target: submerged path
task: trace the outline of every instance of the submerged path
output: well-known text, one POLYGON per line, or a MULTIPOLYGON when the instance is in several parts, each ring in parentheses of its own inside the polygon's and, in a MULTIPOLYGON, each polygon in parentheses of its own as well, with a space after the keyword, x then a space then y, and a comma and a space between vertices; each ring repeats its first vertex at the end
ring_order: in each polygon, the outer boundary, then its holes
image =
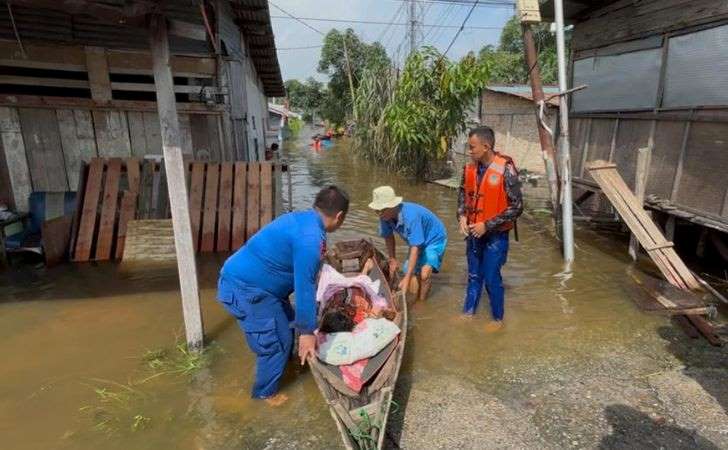
MULTIPOLYGON (((408 200, 422 203, 439 215, 447 225, 450 239, 442 273, 436 276, 429 301, 412 309, 405 359, 396 393, 398 408, 390 423, 389 446, 407 448, 728 448, 728 350, 711 348, 702 340, 690 341, 665 318, 641 313, 633 303, 641 294, 631 281, 624 237, 577 229, 577 260, 573 278, 562 277, 559 248, 548 229, 548 223, 532 217, 519 222, 521 242, 513 242, 504 274, 506 286, 506 326, 500 333, 486 334, 487 308, 482 308, 475 320, 459 321, 466 276, 464 242, 457 236, 454 215, 456 200, 454 190, 393 175, 351 155, 344 141, 315 153, 302 138, 283 150, 291 165, 296 210, 309 206, 317 189, 333 182, 348 190, 353 200, 344 229, 331 236, 334 241, 366 236, 376 239, 376 216, 366 208, 373 188, 387 183, 408 200)), ((340 438, 308 371, 294 366, 283 385, 291 400, 274 410, 248 399, 253 360, 236 325, 214 300, 216 275, 224 257, 213 256, 200 259, 205 328, 215 347, 209 367, 192 376, 155 372, 154 357, 142 358, 146 351, 164 347, 171 360, 177 357, 172 342, 182 328, 175 270, 123 271, 114 264, 72 266, 2 275, 3 300, 0 304, 0 339, 5 350, 0 372, 0 427, 5 448, 142 448, 147 449, 338 448, 340 438)))

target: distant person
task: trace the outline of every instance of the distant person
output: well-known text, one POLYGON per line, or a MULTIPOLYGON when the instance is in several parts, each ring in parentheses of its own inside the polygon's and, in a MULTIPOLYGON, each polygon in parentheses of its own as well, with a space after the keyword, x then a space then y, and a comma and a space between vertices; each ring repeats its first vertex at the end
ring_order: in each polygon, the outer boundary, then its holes
POLYGON ((280 146, 276 143, 272 143, 270 147, 270 149, 265 151, 265 159, 266 161, 275 159, 279 159, 278 151, 279 147, 280 146))
POLYGON ((226 261, 221 270, 218 285, 218 299, 237 320, 245 335, 248 346, 257 355, 255 378, 251 397, 266 400, 275 407, 287 400, 287 396, 278 393, 280 380, 290 356, 294 339, 293 330, 299 332, 298 354, 302 365, 308 357, 315 355, 316 339, 313 333, 317 327, 316 280, 326 249, 326 233, 335 231, 342 225, 349 207, 349 196, 336 186, 328 186, 317 194, 312 209, 284 214, 260 230, 226 261), (287 298, 295 291, 295 311, 287 298))
POLYGON ((404 276, 400 283, 399 288, 404 291, 408 289, 416 294, 416 300, 421 301, 425 300, 431 287, 431 276, 433 272, 439 272, 447 245, 447 233, 444 225, 436 215, 426 208, 415 203, 403 202, 402 197, 396 196, 392 186, 382 186, 373 190, 373 200, 368 206, 377 212, 380 218, 379 227, 379 235, 385 239, 389 260, 389 271, 392 276, 399 267, 396 255, 395 230, 409 247, 408 256, 403 267, 404 276))
POLYGON ((496 331, 502 327, 504 315, 504 290, 502 281, 501 270, 507 259, 509 244, 509 233, 523 209, 521 186, 513 159, 494 151, 495 139, 493 130, 486 126, 473 128, 469 133, 468 145, 471 162, 465 165, 458 197, 457 215, 461 233, 466 236, 466 253, 468 265, 468 280, 463 312, 467 316, 475 315, 481 296, 484 285, 489 297, 492 320, 486 327, 486 331, 496 331))

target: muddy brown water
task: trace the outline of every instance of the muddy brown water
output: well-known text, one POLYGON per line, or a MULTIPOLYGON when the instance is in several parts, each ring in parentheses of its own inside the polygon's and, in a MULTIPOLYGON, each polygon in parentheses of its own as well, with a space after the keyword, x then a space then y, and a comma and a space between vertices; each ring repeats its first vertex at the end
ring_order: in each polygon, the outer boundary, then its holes
MULTIPOLYGON (((309 372, 293 366, 282 388, 291 400, 275 410, 248 398, 254 361, 236 324, 215 301, 215 281, 224 256, 213 254, 199 259, 203 311, 206 334, 215 346, 210 366, 193 376, 156 373, 141 360, 145 351, 164 348, 174 355, 174 342, 183 332, 175 268, 124 269, 115 264, 66 265, 48 270, 27 268, 1 274, 0 339, 3 351, 0 367, 0 433, 3 449, 65 448, 158 449, 278 448, 283 447, 336 448, 339 437, 309 372)), ((287 144, 284 154, 291 163, 295 209, 309 206, 318 188, 334 182, 350 191, 352 208, 343 229, 329 237, 333 241, 367 236, 376 239, 376 216, 366 208, 373 187, 387 183, 408 201, 419 202, 436 212, 447 225, 450 241, 442 272, 436 276, 430 299, 410 312, 410 343, 402 370, 415 385, 419 376, 461 377, 487 389, 520 372, 525 378, 531 365, 544 359, 589 359, 591 354, 618 343, 634 342, 666 323, 665 319, 644 314, 634 306, 627 267, 623 238, 578 229, 574 277, 563 276, 559 247, 542 219, 520 221, 520 242, 513 242, 504 275, 506 287, 506 328, 496 335, 483 332, 488 315, 486 298, 474 320, 459 321, 466 276, 463 239, 455 231, 456 191, 390 174, 350 154, 345 141, 314 153, 304 138, 287 144)))

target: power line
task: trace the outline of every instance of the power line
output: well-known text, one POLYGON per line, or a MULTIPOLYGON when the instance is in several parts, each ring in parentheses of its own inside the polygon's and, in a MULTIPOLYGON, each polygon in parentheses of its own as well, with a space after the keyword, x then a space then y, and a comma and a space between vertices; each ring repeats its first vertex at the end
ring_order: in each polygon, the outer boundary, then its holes
POLYGON ((297 47, 289 47, 279 48, 275 49, 278 51, 297 50, 321 48, 324 46, 320 44, 320 45, 305 46, 297 47))
MULTIPOLYGON (((453 0, 417 0, 418 2, 423 3, 444 4, 460 6, 471 6, 476 3, 478 7, 506 7, 511 8, 515 6, 515 2, 506 0, 502 1, 490 0, 481 1, 453 0)), ((408 2, 411 0, 394 0, 392 1, 404 2, 408 2)))
POLYGON ((320 35, 324 36, 326 34, 305 22, 300 18, 297 17, 285 10, 273 3, 269 1, 269 4, 273 6, 288 16, 289 17, 283 16, 275 16, 276 17, 285 18, 289 18, 297 21, 320 35))
POLYGON ((480 0, 475 0, 470 10, 452 40, 445 51, 442 56, 445 57, 448 52, 459 36, 465 27, 465 25, 469 19, 480 0))
MULTIPOLYGON (((396 22, 398 19, 405 5, 403 2, 391 18, 391 22, 396 22)), ((376 40, 377 41, 381 43, 383 40, 385 36, 389 31, 391 29, 391 25, 385 27, 384 30, 383 30, 376 40)))
MULTIPOLYGON (((313 18, 309 17, 296 17, 288 15, 291 17, 285 16, 271 16, 271 18, 286 19, 291 19, 296 20, 306 25, 310 28, 312 28, 302 20, 321 22, 348 23, 371 25, 382 25, 405 26, 411 26, 407 23, 401 23, 389 22, 346 19, 313 18)), ((502 29, 502 26, 476 26, 460 27, 452 25, 442 25, 438 27, 452 29, 458 28, 462 29, 491 30, 502 29)), ((437 27, 435 24, 423 24, 422 26, 426 28, 429 27, 437 27)), ((318 33, 322 34, 320 31, 313 29, 318 33)), ((473 6, 470 12, 472 13, 473 6)))

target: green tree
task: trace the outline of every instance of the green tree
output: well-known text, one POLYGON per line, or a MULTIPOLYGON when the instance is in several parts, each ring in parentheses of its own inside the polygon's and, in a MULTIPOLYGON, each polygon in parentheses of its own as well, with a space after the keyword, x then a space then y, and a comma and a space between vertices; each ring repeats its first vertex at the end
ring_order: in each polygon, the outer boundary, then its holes
MULTIPOLYGON (((507 22, 502 31, 497 50, 491 45, 484 46, 479 53, 479 59, 488 63, 491 68, 491 82, 514 84, 524 84, 529 82, 528 71, 525 60, 521 25, 519 19, 515 16, 507 22)), ((540 24, 532 27, 535 43, 538 53, 538 62, 543 84, 554 84, 558 81, 555 34, 550 32, 548 24, 540 24)), ((566 33, 566 45, 568 50, 570 34, 566 33)))
POLYGON ((367 71, 364 76, 357 92, 356 105, 359 119, 356 129, 355 149, 364 155, 397 171, 419 175, 427 174, 433 161, 440 161, 445 158, 451 139, 465 129, 468 108, 489 79, 489 66, 471 53, 458 62, 452 62, 432 47, 424 47, 409 56, 400 77, 395 77, 391 68, 367 71))
POLYGON ((351 28, 342 31, 333 29, 325 36, 318 67, 318 71, 329 76, 328 91, 327 98, 323 100, 321 112, 322 116, 336 124, 343 124, 352 108, 352 99, 349 81, 349 70, 351 74, 351 83, 356 91, 363 73, 367 69, 389 67, 391 63, 383 46, 379 43, 368 44, 362 41, 351 28))
POLYGON ((327 94, 324 84, 310 77, 303 83, 295 79, 285 81, 285 86, 289 102, 289 106, 293 109, 302 111, 304 120, 310 122, 316 114, 320 114, 320 110, 327 94))

